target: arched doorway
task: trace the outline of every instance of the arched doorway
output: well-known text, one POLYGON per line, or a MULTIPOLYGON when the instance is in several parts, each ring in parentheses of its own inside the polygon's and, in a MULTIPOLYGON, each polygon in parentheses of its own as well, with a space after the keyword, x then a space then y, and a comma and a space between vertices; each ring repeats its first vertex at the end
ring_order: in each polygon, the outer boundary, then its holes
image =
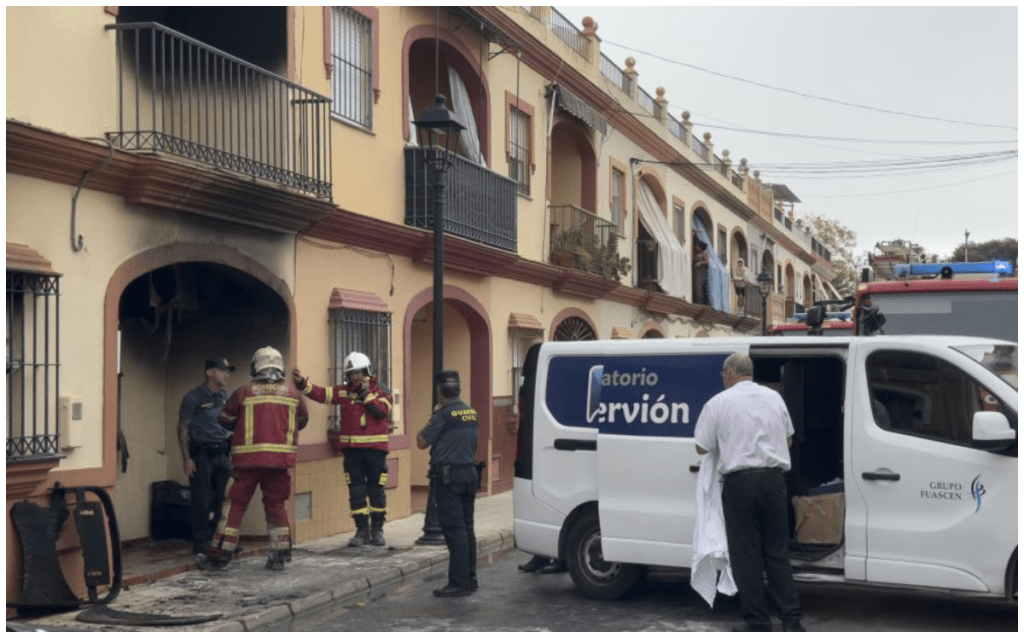
MULTIPOLYGON (((116 471, 114 498, 122 540, 129 541, 154 537, 181 537, 183 529, 169 529, 166 522, 151 526, 150 509, 152 484, 169 481, 188 486, 177 436, 178 412, 183 395, 205 380, 205 359, 224 357, 237 367, 226 388, 228 394, 247 381, 250 356, 258 348, 269 344, 282 352, 287 363, 291 359, 294 310, 288 289, 278 277, 251 259, 224 248, 190 244, 174 244, 144 253, 122 264, 108 284, 105 331, 108 337, 104 368, 108 399, 104 408, 105 438, 109 431, 111 458, 118 458, 115 448, 119 430, 129 456, 121 455, 116 471)), ((261 508, 251 508, 243 523, 243 534, 266 534, 261 508)))
POLYGON ((598 339, 597 332, 590 320, 582 313, 574 313, 560 320, 556 320, 552 333, 551 341, 588 341, 598 339))
MULTIPOLYGON (((795 290, 796 292, 795 281, 795 275, 793 267, 791 263, 787 263, 785 267, 785 317, 792 317, 796 309, 795 290)), ((807 303, 805 297, 804 304, 807 303)))
MULTIPOLYGON (((480 488, 481 492, 491 493, 493 472, 506 472, 511 478, 513 449, 494 462, 494 450, 515 445, 494 437, 505 436, 506 429, 493 429, 491 387, 492 365, 492 347, 491 328, 486 308, 469 293, 455 286, 444 285, 444 341, 443 354, 444 368, 459 370, 463 399, 477 410, 479 425, 477 461, 488 461, 488 473, 480 488)), ((411 440, 432 415, 433 363, 433 288, 425 288, 412 298, 407 308, 403 329, 403 381, 405 400, 403 417, 411 440)), ((429 466, 429 450, 420 450, 412 444, 410 478, 412 492, 411 499, 413 511, 423 511, 429 484, 426 477, 429 466)))

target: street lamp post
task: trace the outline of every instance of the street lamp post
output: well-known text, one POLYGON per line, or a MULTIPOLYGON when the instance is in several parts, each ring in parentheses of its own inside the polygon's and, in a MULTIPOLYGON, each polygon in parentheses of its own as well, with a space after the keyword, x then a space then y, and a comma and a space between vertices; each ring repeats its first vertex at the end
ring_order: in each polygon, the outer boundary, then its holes
MULTIPOLYGON (((446 108, 446 96, 439 94, 434 98, 434 104, 426 109, 414 124, 417 130, 420 145, 424 152, 424 160, 428 169, 433 199, 433 365, 431 380, 431 393, 432 407, 438 404, 437 388, 435 380, 438 374, 443 368, 443 292, 444 250, 443 245, 444 223, 444 192, 446 171, 452 164, 451 156, 458 148, 459 136, 464 127, 455 120, 453 113, 446 108)), ((430 480, 428 498, 422 537, 415 542, 418 544, 441 544, 445 542, 437 519, 434 483, 430 480)))
POLYGON ((767 317, 767 298, 771 291, 773 279, 764 267, 756 279, 761 297, 762 309, 762 336, 768 336, 767 317))

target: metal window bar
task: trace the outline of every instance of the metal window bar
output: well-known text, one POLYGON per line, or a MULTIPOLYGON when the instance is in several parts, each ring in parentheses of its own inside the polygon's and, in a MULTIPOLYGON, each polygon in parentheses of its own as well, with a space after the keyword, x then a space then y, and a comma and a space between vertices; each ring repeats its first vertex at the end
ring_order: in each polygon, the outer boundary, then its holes
POLYGON ((7 462, 35 459, 59 455, 59 447, 57 419, 60 393, 59 276, 9 271, 6 276, 7 286, 7 335, 7 462))
POLYGON ((517 183, 518 192, 525 195, 530 195, 530 182, 529 115, 515 107, 511 107, 510 112, 509 132, 510 138, 509 177, 517 183))
POLYGON ((625 92, 628 92, 629 85, 628 81, 628 77, 612 60, 602 53, 599 65, 601 71, 604 76, 625 92))
POLYGON ((582 57, 589 60, 588 53, 589 48, 586 40, 580 31, 564 16, 552 7, 551 12, 551 29, 557 37, 567 44, 572 49, 582 57))
POLYGON ((334 23, 332 27, 332 55, 334 64, 332 78, 332 112, 342 118, 366 128, 372 128, 373 63, 372 46, 372 21, 347 7, 333 7, 334 23))
POLYGON ((654 98, 642 88, 638 88, 637 101, 639 105, 652 115, 656 114, 656 110, 654 98))
MULTIPOLYGON (((352 352, 361 352, 369 358, 379 385, 391 388, 392 369, 391 364, 392 343, 391 338, 392 315, 389 313, 350 309, 331 310, 330 317, 332 333, 332 356, 328 382, 333 385, 345 384, 344 365, 345 358, 352 352)), ((336 430, 340 425, 340 409, 335 405, 331 411, 329 427, 336 430)))
POLYGON ((116 31, 118 90, 118 131, 106 134, 114 145, 125 150, 172 154, 292 188, 329 201, 332 197, 330 118, 331 100, 249 63, 161 25, 151 22, 106 25, 106 29, 116 31))
MULTIPOLYGON (((444 232, 489 246, 515 253, 517 248, 517 182, 459 156, 451 156, 453 164, 444 174, 446 186, 444 190, 444 232)), ((432 231, 434 202, 429 180, 429 168, 425 162, 426 151, 420 147, 407 147, 405 151, 406 165, 406 225, 432 231)))

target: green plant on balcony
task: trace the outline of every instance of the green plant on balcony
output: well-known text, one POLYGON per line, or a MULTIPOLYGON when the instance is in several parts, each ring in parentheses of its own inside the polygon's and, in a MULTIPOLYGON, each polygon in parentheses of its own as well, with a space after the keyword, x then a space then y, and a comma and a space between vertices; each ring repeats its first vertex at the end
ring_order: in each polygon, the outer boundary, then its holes
POLYGON ((556 233, 552 236, 550 253, 552 263, 564 267, 573 267, 585 271, 591 260, 591 256, 584 246, 587 237, 581 228, 570 228, 556 233))
POLYGON ((631 266, 629 258, 621 256, 618 251, 618 235, 610 233, 606 242, 601 246, 588 265, 588 270, 610 280, 617 281, 630 272, 631 266))

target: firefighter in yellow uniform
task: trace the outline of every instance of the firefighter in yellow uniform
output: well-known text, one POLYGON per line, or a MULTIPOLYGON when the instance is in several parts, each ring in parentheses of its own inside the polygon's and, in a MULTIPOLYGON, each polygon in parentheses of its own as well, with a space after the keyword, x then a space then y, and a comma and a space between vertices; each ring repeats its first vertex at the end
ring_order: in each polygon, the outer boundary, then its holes
POLYGON ((212 541, 210 555, 200 560, 200 567, 224 568, 230 560, 238 543, 240 524, 257 485, 262 491, 269 536, 268 569, 281 570, 291 554, 291 533, 285 504, 292 490, 289 468, 295 465, 299 432, 308 422, 308 413, 301 394, 285 383, 283 358, 277 350, 268 346, 257 350, 251 362, 252 381, 234 392, 221 412, 219 419, 225 428, 232 430, 231 444, 233 470, 224 504, 227 514, 222 515, 212 541))
POLYGON ((386 511, 385 487, 388 479, 386 460, 388 452, 392 398, 389 392, 378 385, 369 358, 364 354, 352 351, 345 360, 343 370, 346 377, 346 384, 325 388, 313 384, 303 377, 298 369, 293 370, 294 384, 311 399, 320 403, 333 404, 340 406, 340 422, 337 430, 329 430, 328 435, 334 450, 343 454, 343 465, 349 492, 350 510, 356 525, 356 534, 348 543, 355 547, 364 545, 385 546, 383 530, 386 511))

